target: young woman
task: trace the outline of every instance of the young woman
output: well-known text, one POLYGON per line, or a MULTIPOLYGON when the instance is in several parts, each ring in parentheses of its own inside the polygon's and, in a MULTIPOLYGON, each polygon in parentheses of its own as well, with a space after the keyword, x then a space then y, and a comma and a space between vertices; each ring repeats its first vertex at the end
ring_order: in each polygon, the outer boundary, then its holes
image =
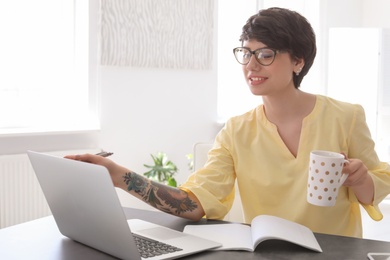
POLYGON ((324 96, 305 93, 299 89, 301 82, 313 63, 316 53, 315 36, 312 28, 305 18, 296 12, 280 8, 271 8, 260 11, 251 17, 244 26, 240 39, 241 45, 233 50, 236 59, 242 66, 244 78, 253 94, 262 96, 263 104, 244 114, 230 119, 216 137, 213 148, 209 153, 209 159, 204 167, 196 172, 179 188, 173 188, 152 181, 106 158, 87 154, 66 157, 103 165, 109 170, 115 186, 126 190, 133 195, 163 211, 189 219, 197 220, 202 217, 220 219, 229 212, 234 196, 234 183, 237 178, 245 219, 249 223, 256 216, 262 214, 274 215, 303 224, 315 232, 361 237, 362 233, 360 206, 361 204, 374 220, 380 220, 382 216, 377 206, 390 192, 390 165, 379 161, 365 119, 364 109, 360 106, 341 102, 324 96), (340 189, 335 207, 320 207, 309 204, 306 199, 309 158, 311 150, 326 150, 343 153, 350 163, 344 166, 343 172, 350 175, 340 189))

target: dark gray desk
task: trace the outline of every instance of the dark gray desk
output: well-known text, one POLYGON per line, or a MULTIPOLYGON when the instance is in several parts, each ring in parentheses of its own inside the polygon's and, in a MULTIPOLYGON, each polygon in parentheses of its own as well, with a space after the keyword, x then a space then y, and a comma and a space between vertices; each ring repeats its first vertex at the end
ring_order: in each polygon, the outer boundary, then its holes
MULTIPOLYGON (((54 259, 70 260, 79 259, 116 259, 108 255, 73 241, 65 237, 60 234, 52 217, 47 217, 0 230, 0 259, 10 260, 13 259, 41 259, 39 260, 54 259)), ((367 252, 390 252, 390 242, 351 238, 345 237, 320 234, 315 234, 324 252, 318 253, 309 250, 286 242, 274 240, 264 242, 259 245, 254 253, 239 251, 210 251, 187 257, 184 259, 210 259, 214 260, 219 259, 227 260, 246 259, 298 259, 302 260, 306 259, 347 260, 367 259, 367 252)), ((192 222, 163 213, 143 210, 137 210, 125 208, 125 212, 128 218, 137 218, 164 225, 173 229, 182 230, 185 225, 192 222)), ((204 224, 209 223, 222 223, 219 221, 203 220, 198 223, 204 224)))

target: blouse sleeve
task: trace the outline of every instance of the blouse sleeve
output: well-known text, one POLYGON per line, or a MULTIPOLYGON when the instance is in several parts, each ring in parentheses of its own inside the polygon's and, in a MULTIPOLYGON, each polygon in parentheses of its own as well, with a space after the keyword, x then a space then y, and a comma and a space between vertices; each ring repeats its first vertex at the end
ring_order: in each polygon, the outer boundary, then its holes
MULTIPOLYGON (((354 117, 352 125, 350 129, 348 144, 349 149, 348 154, 348 158, 359 158, 366 165, 374 183, 374 200, 372 205, 362 205, 373 220, 381 220, 383 216, 378 206, 381 201, 390 193, 390 167, 388 163, 380 162, 375 150, 375 144, 371 137, 369 129, 366 123, 365 113, 363 108, 359 105, 355 105, 355 111, 353 117, 354 117)), ((357 198, 349 198, 355 200, 357 198)))
POLYGON ((228 213, 232 206, 234 199, 235 188, 234 190, 235 178, 234 164, 229 148, 230 139, 227 127, 225 126, 216 137, 213 147, 208 153, 208 159, 204 167, 194 172, 180 188, 192 192, 200 202, 205 212, 207 218, 212 219, 221 219, 228 213))

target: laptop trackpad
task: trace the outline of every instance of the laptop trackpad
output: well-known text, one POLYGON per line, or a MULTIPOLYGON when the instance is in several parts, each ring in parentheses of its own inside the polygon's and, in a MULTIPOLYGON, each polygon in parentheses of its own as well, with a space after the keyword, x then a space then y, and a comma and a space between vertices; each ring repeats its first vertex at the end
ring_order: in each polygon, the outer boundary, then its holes
POLYGON ((153 238, 157 239, 158 240, 164 240, 173 239, 185 236, 185 234, 180 232, 176 232, 172 230, 166 229, 168 228, 159 227, 155 227, 153 228, 140 230, 137 232, 138 234, 153 238))

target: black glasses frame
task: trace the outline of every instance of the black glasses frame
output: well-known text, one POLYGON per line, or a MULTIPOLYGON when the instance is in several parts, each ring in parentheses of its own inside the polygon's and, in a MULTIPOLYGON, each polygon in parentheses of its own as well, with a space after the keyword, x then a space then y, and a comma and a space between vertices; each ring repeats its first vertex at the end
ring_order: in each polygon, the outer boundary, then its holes
POLYGON ((243 64, 241 65, 246 65, 249 63, 252 56, 253 55, 258 63, 264 66, 268 66, 272 64, 274 61, 277 53, 281 52, 280 51, 267 47, 260 48, 253 51, 246 47, 237 47, 233 49, 233 53, 238 63, 243 64), (262 51, 263 50, 270 50, 274 53, 273 58, 271 62, 265 64, 258 59, 258 53, 262 51), (237 50, 240 50, 243 49, 247 50, 250 54, 250 56, 247 62, 245 63, 240 62, 236 55, 238 53, 237 50))

